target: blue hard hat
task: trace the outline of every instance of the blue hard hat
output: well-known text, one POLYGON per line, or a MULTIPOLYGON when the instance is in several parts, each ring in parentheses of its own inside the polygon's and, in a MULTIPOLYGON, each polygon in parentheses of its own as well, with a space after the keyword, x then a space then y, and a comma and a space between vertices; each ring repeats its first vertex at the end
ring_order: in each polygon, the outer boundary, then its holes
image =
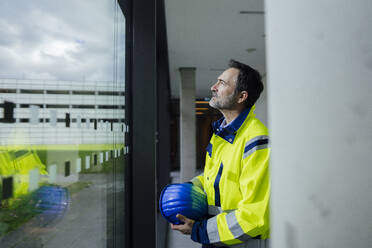
POLYGON ((69 195, 67 189, 61 187, 51 186, 42 186, 35 192, 33 197, 36 203, 35 208, 36 211, 55 215, 62 215, 66 210, 69 204, 69 195))
POLYGON ((208 212, 208 208, 207 197, 205 193, 199 187, 195 186, 191 183, 184 183, 180 184, 172 184, 168 185, 162 190, 159 201, 159 208, 162 215, 167 221, 176 224, 183 224, 176 216, 177 214, 181 214, 190 219, 196 220, 200 220, 207 216, 208 212))

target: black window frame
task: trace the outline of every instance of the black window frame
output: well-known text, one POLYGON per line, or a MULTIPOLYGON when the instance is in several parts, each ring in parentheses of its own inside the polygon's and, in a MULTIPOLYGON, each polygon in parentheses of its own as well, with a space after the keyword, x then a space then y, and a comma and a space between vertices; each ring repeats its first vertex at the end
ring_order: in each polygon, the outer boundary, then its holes
POLYGON ((126 218, 125 225, 125 247, 135 248, 150 247, 166 247, 166 236, 168 224, 160 215, 158 208, 158 197, 162 188, 169 183, 170 165, 170 109, 169 105, 170 99, 169 73, 167 39, 166 32, 164 0, 117 0, 126 19, 126 33, 125 104, 126 108, 124 123, 130 128, 125 136, 125 145, 129 148, 124 156, 125 165, 125 214, 126 218), (145 231, 146 235, 145 240, 143 236, 145 231))

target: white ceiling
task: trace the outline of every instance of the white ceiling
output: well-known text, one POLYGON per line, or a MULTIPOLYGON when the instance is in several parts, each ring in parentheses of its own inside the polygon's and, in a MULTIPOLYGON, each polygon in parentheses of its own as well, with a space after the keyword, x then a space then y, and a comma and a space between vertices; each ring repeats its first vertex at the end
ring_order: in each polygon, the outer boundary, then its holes
POLYGON ((196 97, 201 98, 210 97, 210 88, 220 73, 225 69, 230 58, 246 63, 258 70, 261 74, 265 74, 265 49, 264 14, 240 14, 240 11, 263 11, 264 6, 263 1, 259 0, 165 0, 165 5, 167 28, 169 60, 171 85, 171 94, 174 99, 179 97, 180 74, 178 70, 181 67, 196 67, 196 97), (247 49, 257 49, 248 53, 247 49))

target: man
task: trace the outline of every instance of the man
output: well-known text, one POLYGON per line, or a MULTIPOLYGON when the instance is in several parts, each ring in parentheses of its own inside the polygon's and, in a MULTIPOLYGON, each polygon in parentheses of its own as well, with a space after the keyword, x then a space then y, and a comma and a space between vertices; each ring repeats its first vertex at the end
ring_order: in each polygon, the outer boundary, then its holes
POLYGON ((259 73, 247 65, 231 60, 228 68, 218 77, 218 81, 211 87, 212 97, 209 103, 211 107, 218 109, 224 116, 213 124, 213 134, 207 149, 206 162, 203 174, 196 177, 192 180, 193 184, 202 188, 207 195, 209 218, 202 221, 195 221, 178 214, 177 217, 185 224, 171 226, 173 230, 177 230, 185 234, 191 234, 192 240, 203 244, 203 247, 262 247, 263 240, 269 238, 269 199, 270 195, 269 166, 268 130, 254 115, 254 105, 263 90, 263 86, 259 73))

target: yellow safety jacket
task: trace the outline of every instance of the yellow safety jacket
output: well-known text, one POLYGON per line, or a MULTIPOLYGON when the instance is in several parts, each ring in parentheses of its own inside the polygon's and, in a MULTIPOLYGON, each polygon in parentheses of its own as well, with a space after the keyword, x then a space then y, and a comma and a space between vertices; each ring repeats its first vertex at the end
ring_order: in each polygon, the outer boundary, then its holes
POLYGON ((209 208, 209 215, 215 216, 208 219, 194 223, 191 238, 198 243, 227 246, 244 243, 253 238, 265 239, 269 237, 269 201, 270 195, 269 162, 270 149, 268 139, 268 129, 255 116, 254 112, 255 106, 250 109, 246 109, 233 121, 227 127, 221 128, 223 118, 213 124, 214 133, 207 148, 206 161, 203 174, 193 178, 192 183, 202 188, 207 196, 209 208))

